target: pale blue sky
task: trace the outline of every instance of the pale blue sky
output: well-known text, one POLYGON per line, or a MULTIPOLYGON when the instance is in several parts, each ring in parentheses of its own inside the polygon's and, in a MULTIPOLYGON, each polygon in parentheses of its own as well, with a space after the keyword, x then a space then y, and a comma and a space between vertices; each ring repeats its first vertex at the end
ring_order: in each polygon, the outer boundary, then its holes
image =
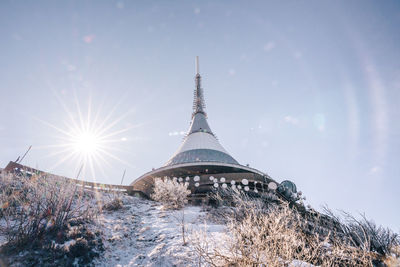
MULTIPOLYGON (((290 178, 307 197, 307 202, 317 207, 325 203, 333 208, 365 213, 379 223, 400 230, 400 163, 400 31, 400 3, 396 1, 174 1, 1 1, 0 6, 0 90, 1 94, 0 117, 0 166, 4 167, 9 160, 14 160, 33 144, 33 148, 23 163, 62 175, 74 177, 80 164, 70 159, 55 167, 65 155, 57 145, 65 135, 47 124, 66 130, 71 126, 66 108, 77 120, 76 95, 83 117, 87 113, 89 100, 94 114, 100 110, 99 121, 111 114, 108 122, 117 121, 106 133, 129 129, 112 137, 115 142, 108 144, 111 154, 124 162, 102 153, 109 164, 102 163, 103 169, 94 167, 96 179, 102 182, 119 183, 125 168, 127 172, 124 183, 129 183, 142 174, 165 163, 178 147, 189 125, 194 85, 194 57, 200 55, 200 65, 210 125, 222 144, 235 159, 267 173, 278 181, 290 178)), ((83 176, 92 181, 94 177, 88 169, 83 176)))

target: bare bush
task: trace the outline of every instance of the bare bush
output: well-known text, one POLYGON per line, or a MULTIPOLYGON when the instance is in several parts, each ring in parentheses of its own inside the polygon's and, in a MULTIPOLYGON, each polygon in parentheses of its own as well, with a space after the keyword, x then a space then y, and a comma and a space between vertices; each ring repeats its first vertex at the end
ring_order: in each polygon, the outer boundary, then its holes
POLYGON ((65 229, 71 220, 87 220, 91 218, 90 206, 84 202, 90 200, 91 195, 84 192, 82 188, 78 188, 76 185, 64 180, 54 177, 34 176, 28 177, 6 174, 0 176, 0 199, 1 217, 0 232, 4 234, 8 238, 9 244, 13 244, 17 246, 23 246, 39 240, 47 233, 56 233, 65 229))
POLYGON ((303 217, 296 211, 284 204, 267 206, 257 200, 250 199, 238 194, 234 196, 235 204, 227 218, 228 222, 227 227, 226 240, 221 241, 217 244, 213 244, 206 233, 197 234, 192 241, 193 247, 201 261, 212 266, 288 266, 296 260, 310 264, 325 266, 372 266, 371 257, 368 250, 353 246, 345 242, 329 242, 329 237, 323 238, 316 233, 312 235, 308 235, 303 231, 305 226, 303 217))
MULTIPOLYGON (((230 217, 237 221, 241 221, 246 218, 250 210, 256 217, 267 213, 272 209, 277 207, 277 202, 268 202, 264 201, 260 198, 255 198, 250 196, 242 191, 237 191, 230 189, 226 190, 230 194, 232 203, 231 209, 231 213, 230 217)), ((220 196, 216 196, 217 198, 220 196)))
POLYGON ((213 203, 214 208, 209 207, 208 212, 208 219, 214 222, 223 223, 225 224, 233 220, 237 221, 241 221, 247 216, 249 208, 257 215, 268 213, 269 209, 276 206, 274 202, 269 202, 263 201, 259 198, 254 198, 248 195, 244 191, 239 191, 229 188, 225 189, 219 190, 217 192, 209 196, 213 203))
POLYGON ((188 185, 184 183, 180 183, 176 181, 165 178, 164 179, 156 178, 155 180, 154 191, 151 197, 154 200, 163 203, 164 207, 168 209, 183 209, 175 217, 180 226, 181 230, 183 245, 186 245, 186 237, 185 214, 184 207, 188 200, 188 196, 191 192, 187 189, 188 185))
POLYGON ((114 196, 111 200, 103 205, 102 209, 110 211, 114 211, 119 210, 123 208, 123 203, 120 197, 118 196, 114 196))
POLYGON ((331 217, 340 227, 342 239, 353 246, 368 250, 378 254, 381 258, 390 257, 392 254, 396 257, 400 257, 400 251, 398 251, 398 247, 400 247, 400 235, 388 229, 381 226, 377 226, 373 221, 367 219, 363 213, 359 219, 347 212, 341 212, 340 214, 336 214, 327 207, 324 207, 325 213, 331 217))
POLYGON ((156 201, 163 203, 166 208, 171 209, 180 209, 184 207, 188 200, 188 196, 191 192, 187 188, 187 184, 182 183, 182 184, 176 181, 165 178, 164 179, 156 178, 154 185, 154 191, 152 195, 151 193, 151 198, 156 201))

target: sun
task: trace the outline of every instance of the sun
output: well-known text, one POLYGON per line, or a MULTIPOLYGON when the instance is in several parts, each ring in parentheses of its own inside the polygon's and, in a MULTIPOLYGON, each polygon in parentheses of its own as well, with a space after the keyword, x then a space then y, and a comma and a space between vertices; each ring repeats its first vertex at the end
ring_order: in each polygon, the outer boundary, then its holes
POLYGON ((97 135, 93 132, 87 131, 85 131, 80 133, 72 138, 71 139, 71 145, 75 151, 75 152, 84 154, 85 155, 93 155, 100 150, 101 146, 101 137, 97 135))
POLYGON ((60 158, 51 168, 53 170, 60 165, 68 162, 72 163, 77 173, 81 173, 81 169, 83 174, 89 172, 91 179, 95 180, 99 172, 104 176, 106 176, 105 168, 112 168, 112 162, 117 161, 127 166, 133 166, 116 155, 125 152, 118 148, 121 147, 121 142, 126 142, 130 140, 125 135, 125 133, 138 125, 130 125, 127 127, 120 127, 121 123, 131 111, 129 111, 118 117, 113 116, 115 108, 105 114, 99 109, 94 111, 90 100, 86 106, 88 110, 84 112, 79 102, 76 97, 75 104, 72 108, 68 108, 64 103, 60 101, 66 113, 66 120, 59 122, 64 124, 64 127, 49 123, 39 119, 38 120, 57 131, 55 137, 58 141, 57 144, 43 146, 43 148, 51 148, 54 152, 47 155, 49 158, 56 157, 60 158))

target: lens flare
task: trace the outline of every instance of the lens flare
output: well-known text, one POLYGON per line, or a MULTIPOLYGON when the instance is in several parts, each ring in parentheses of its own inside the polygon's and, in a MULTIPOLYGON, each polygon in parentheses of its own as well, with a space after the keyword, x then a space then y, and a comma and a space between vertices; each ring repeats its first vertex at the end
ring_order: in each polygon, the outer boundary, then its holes
POLYGON ((95 133, 89 132, 83 132, 72 138, 71 137, 72 145, 73 146, 75 151, 79 153, 82 153, 86 155, 92 155, 96 153, 99 149, 101 144, 101 140, 95 133))
MULTIPOLYGON (((115 118, 114 113, 116 109, 115 107, 107 114, 104 117, 100 109, 93 113, 91 101, 87 103, 87 112, 83 112, 77 97, 75 97, 75 104, 71 110, 61 99, 60 103, 67 115, 63 127, 37 119, 48 126, 56 130, 57 134, 53 137, 59 141, 56 144, 43 146, 39 148, 52 148, 52 153, 47 154, 47 157, 58 157, 59 159, 50 169, 54 170, 58 166, 67 162, 72 163, 78 169, 83 166, 82 174, 90 171, 90 180, 96 181, 96 173, 100 172, 104 176, 106 176, 105 168, 112 168, 110 161, 117 161, 127 166, 133 167, 131 164, 118 157, 118 152, 126 152, 118 148, 120 143, 127 141, 127 138, 120 136, 138 125, 132 125, 122 128, 119 126, 122 121, 132 111, 129 111, 121 116, 115 118)), ((87 180, 89 177, 80 177, 87 180)))

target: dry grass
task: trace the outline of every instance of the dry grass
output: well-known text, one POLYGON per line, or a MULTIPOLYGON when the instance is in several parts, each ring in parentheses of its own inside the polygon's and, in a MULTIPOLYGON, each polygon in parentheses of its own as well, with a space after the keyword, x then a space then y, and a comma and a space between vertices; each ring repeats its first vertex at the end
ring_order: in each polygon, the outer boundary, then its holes
POLYGON ((2 234, 6 235, 10 244, 23 247, 26 244, 30 244, 34 241, 40 240, 45 234, 52 233, 56 233, 65 229, 70 221, 85 221, 90 219, 92 214, 90 206, 86 204, 93 196, 82 189, 64 180, 57 179, 53 177, 36 177, 38 176, 27 177, 8 174, 2 174, 0 177, 0 217, 1 222, 0 230, 2 234))
POLYGON ((384 260, 383 260, 385 264, 389 267, 396 267, 400 266, 400 245, 398 245, 393 247, 392 247, 390 255, 385 256, 384 260))
POLYGON ((333 243, 329 235, 323 238, 316 233, 309 235, 304 232, 305 223, 303 218, 299 213, 285 205, 267 205, 257 200, 252 200, 238 193, 235 197, 235 206, 230 213, 226 213, 228 223, 227 227, 226 240, 218 242, 218 244, 212 244, 210 237, 205 233, 197 233, 191 241, 192 245, 200 260, 200 264, 212 266, 288 266, 295 260, 311 264, 325 266, 372 266, 372 257, 368 249, 354 246, 347 242, 337 239, 333 243))
POLYGON ((365 215, 363 214, 358 218, 346 212, 343 212, 339 215, 335 214, 325 206, 325 212, 329 215, 331 219, 335 221, 337 225, 340 225, 340 230, 342 238, 353 246, 369 251, 382 261, 386 258, 391 258, 395 259, 400 257, 400 236, 388 228, 385 228, 381 226, 377 226, 373 221, 367 219, 365 215))
POLYGON ((122 201, 120 197, 116 196, 113 199, 103 205, 102 208, 104 210, 112 211, 116 211, 122 209, 124 206, 122 201))
POLYGON ((120 210, 124 208, 123 196, 124 192, 114 191, 116 192, 102 193, 103 197, 97 199, 97 204, 99 208, 100 212, 105 210, 108 211, 116 211, 120 210))
POLYGON ((93 231, 90 224, 97 210, 94 199, 94 193, 85 191, 83 187, 79 187, 69 181, 54 177, 11 175, 13 174, 0 174, 0 231, 9 241, 0 248, 0 257, 7 266, 72 266, 76 264, 83 266, 89 264, 94 257, 98 257, 103 250, 101 232, 97 230, 93 231))

